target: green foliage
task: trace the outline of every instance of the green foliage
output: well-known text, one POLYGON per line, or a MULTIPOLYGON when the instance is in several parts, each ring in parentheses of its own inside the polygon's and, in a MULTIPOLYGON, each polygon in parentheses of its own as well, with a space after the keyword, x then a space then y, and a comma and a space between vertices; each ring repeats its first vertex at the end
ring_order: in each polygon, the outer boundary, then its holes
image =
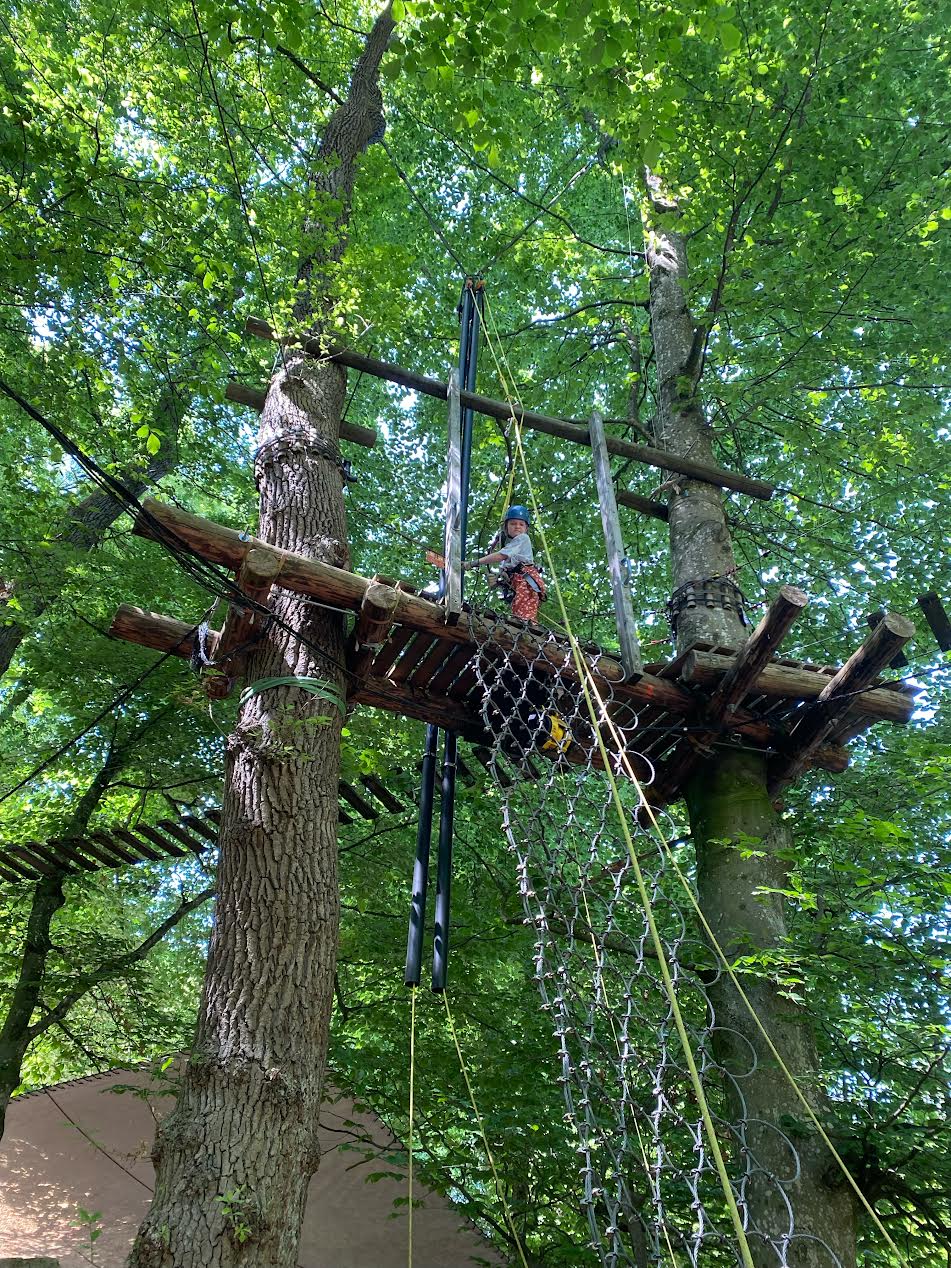
MULTIPOLYGON (((728 497, 740 573, 753 615, 782 581, 803 585, 814 601, 784 651, 831 664, 853 649, 873 607, 911 612, 924 589, 951 599, 947 528, 949 186, 944 125, 949 113, 947 20, 915 4, 641 4, 512 1, 504 6, 396 0, 397 37, 385 64, 386 141, 361 156, 347 250, 331 277, 334 328, 361 349, 444 379, 454 358, 462 272, 485 273, 498 366, 484 347, 478 390, 576 419, 596 407, 650 431, 657 384, 646 311, 644 163, 654 170, 676 205, 663 219, 689 235, 691 308, 708 335, 700 392, 720 462, 783 485, 770 503, 728 497)), ((163 462, 158 494, 234 527, 256 529, 252 417, 223 402, 228 379, 265 384, 274 349, 242 338, 246 315, 289 326, 298 259, 330 238, 333 211, 308 178, 322 125, 346 83, 369 16, 366 5, 198 4, 209 60, 201 56, 191 4, 125 6, 45 0, 7 12, 0 64, 1 375, 122 479, 136 481, 163 462)), ((948 1226, 947 924, 949 911, 947 669, 924 628, 911 655, 928 693, 916 726, 874 732, 836 782, 812 776, 790 801, 798 839, 787 888, 790 946, 768 958, 751 948, 745 970, 770 976, 811 1009, 839 1137, 909 1260, 925 1268, 945 1263, 948 1226)), ((69 514, 92 489, 47 435, 4 399, 0 405, 0 629, 25 635, 0 689, 0 795, 86 726, 147 663, 149 654, 103 636, 120 601, 197 621, 211 600, 120 517, 91 552, 68 536, 69 514)), ((548 1030, 530 975, 531 952, 494 798, 473 764, 474 783, 460 788, 451 983, 454 1015, 493 1153, 522 1238, 546 1266, 590 1263, 548 1030)), ((142 730, 95 805, 90 826, 133 825, 216 803, 234 700, 211 706, 180 661, 162 666, 127 703, 0 806, 2 839, 17 842, 60 834, 115 748, 142 730)), ((414 828, 410 814, 340 828, 343 915, 333 1053, 335 1076, 407 1136, 408 1000, 400 984, 414 828)), ((424 550, 441 546, 444 409, 368 377, 351 376, 347 418, 378 429, 378 448, 351 453, 359 482, 347 490, 352 568, 432 583, 424 550)), ((210 916, 198 911, 136 967, 92 991, 27 1054, 24 1088, 188 1046, 210 916)), ((40 1004, 52 1005, 86 971, 132 948, 204 881, 195 862, 70 879, 40 1004)), ((512 1246, 439 1004, 420 995, 417 1128, 423 1177, 451 1194, 499 1244, 512 1246)), ((535 433, 524 444, 572 625, 588 638, 615 639, 588 451, 535 433)), ((344 776, 375 775, 411 803, 421 727, 364 710, 345 729, 344 776)), ((665 527, 622 511, 648 661, 669 656, 665 527)), ((476 420, 470 544, 484 550, 502 514, 515 457, 500 424, 476 420)), ((0 977, 8 994, 24 940, 28 893, 1 890, 0 977)), ((237 1241, 252 1227, 240 1192, 219 1198, 237 1241)), ((661 472, 626 466, 619 481, 646 496, 662 483, 661 472)), ((866 1232, 867 1268, 892 1264, 866 1232)), ((530 497, 517 470, 512 499, 530 497)))

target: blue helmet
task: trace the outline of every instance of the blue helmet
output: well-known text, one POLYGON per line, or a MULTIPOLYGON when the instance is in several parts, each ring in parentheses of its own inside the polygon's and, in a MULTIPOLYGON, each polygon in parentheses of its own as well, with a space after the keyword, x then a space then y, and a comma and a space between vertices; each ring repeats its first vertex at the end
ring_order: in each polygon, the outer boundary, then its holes
POLYGON ((517 519, 524 520, 529 527, 531 523, 531 515, 529 510, 526 506, 520 505, 513 505, 508 508, 503 518, 503 523, 507 523, 511 520, 517 519))

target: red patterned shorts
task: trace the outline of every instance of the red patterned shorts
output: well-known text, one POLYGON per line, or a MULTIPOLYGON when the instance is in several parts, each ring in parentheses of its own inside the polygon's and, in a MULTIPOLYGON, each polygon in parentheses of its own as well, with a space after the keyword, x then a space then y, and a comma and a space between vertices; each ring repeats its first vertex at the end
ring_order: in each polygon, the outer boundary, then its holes
POLYGON ((525 563, 512 577, 511 582, 514 592, 511 611, 513 615, 529 621, 535 621, 538 616, 540 605, 546 594, 545 584, 537 567, 525 563), (530 577, 540 589, 536 590, 529 582, 530 577))

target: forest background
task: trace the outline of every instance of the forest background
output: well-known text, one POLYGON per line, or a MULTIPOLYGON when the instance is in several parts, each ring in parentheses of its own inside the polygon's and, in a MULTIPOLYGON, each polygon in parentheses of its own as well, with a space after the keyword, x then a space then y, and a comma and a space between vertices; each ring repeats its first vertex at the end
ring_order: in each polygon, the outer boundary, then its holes
MULTIPOLYGON (((595 406, 649 442, 655 390, 643 254, 644 166, 669 190, 690 252, 690 306, 700 317, 700 391, 720 463, 783 485, 771 502, 729 497, 741 586, 755 612, 787 580, 813 598, 788 654, 841 664, 878 608, 913 614, 917 597, 932 588, 948 599, 949 177, 948 11, 907 3, 609 5, 602 0, 495 7, 393 1, 396 34, 383 65, 385 132, 360 158, 347 244, 332 279, 341 342, 443 379, 457 356, 457 305, 465 274, 483 274, 493 322, 523 403, 548 414, 583 419, 595 406)), ((363 4, 39 3, 2 12, 0 144, 0 378, 127 485, 254 533, 254 415, 223 400, 229 380, 265 386, 273 350, 242 336, 247 315, 289 326, 296 266, 317 233, 308 174, 314 141, 346 85, 373 15, 363 4)), ((787 798, 799 846, 788 899, 791 939, 779 973, 813 1013, 825 1076, 855 1172, 916 1264, 948 1264, 951 1203, 948 1138, 948 679, 935 643, 921 621, 909 668, 926 690, 910 728, 873 730, 840 777, 811 773, 787 798)), ((11 843, 158 819, 219 804, 224 744, 238 701, 211 704, 184 664, 167 661, 94 722, 156 658, 104 636, 120 601, 198 621, 211 600, 90 486, 80 467, 9 396, 0 402, 0 566, 4 625, 0 631, 0 838, 11 843)), ((182 1050, 190 1043, 210 922, 209 862, 155 864, 0 889, 2 998, 14 1004, 38 910, 53 920, 37 1001, 24 1022, 5 1007, 0 1073, 18 1090, 182 1050), (163 924, 169 931, 141 957, 137 950, 163 924)), ((531 979, 531 949, 494 797, 478 775, 459 790, 452 999, 489 1139, 523 1237, 539 1264, 589 1263, 548 1026, 531 979)), ((340 827, 342 923, 331 1053, 333 1077, 406 1135, 409 1003, 401 976, 414 826, 411 813, 340 827)), ((345 417, 379 431, 376 449, 348 449, 356 478, 346 494, 353 571, 433 581, 424 552, 441 544, 444 408, 351 373, 345 417)), ((452 1195, 502 1247, 512 1248, 441 1012, 421 1000, 417 1124, 426 1178, 452 1195)), ((574 626, 611 644, 613 622, 589 452, 537 434, 524 443, 574 626)), ((344 772, 375 776, 412 802, 422 726, 359 709, 344 731, 344 772)), ((668 655, 666 527, 622 510, 647 660, 668 655)), ((477 422, 470 542, 484 550, 501 513, 514 455, 502 426, 477 422)), ((662 480, 656 471, 627 465, 622 482, 648 496, 662 480)), ((483 355, 479 389, 506 396, 491 357, 483 355)), ((868 1263, 892 1263, 870 1235, 868 1263)))

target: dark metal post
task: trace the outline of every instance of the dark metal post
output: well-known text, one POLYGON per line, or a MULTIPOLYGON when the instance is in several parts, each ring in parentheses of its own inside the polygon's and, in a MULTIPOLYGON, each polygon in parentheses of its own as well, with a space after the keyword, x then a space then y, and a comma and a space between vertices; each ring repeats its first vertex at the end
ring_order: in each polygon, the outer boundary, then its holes
MULTIPOLYGON (((466 282, 461 330, 460 367, 460 381, 465 391, 475 392, 479 342, 484 300, 481 283, 469 277, 466 282)), ((461 472, 462 494, 462 510, 460 520, 463 560, 466 556, 468 506, 471 478, 471 463, 474 411, 469 407, 465 407, 462 418, 462 467, 461 472)))
POLYGON ((423 756, 415 862, 404 981, 407 986, 418 986, 421 978, 421 961, 428 881, 438 740, 439 728, 429 723, 426 729, 425 751, 423 756))
POLYGON ((455 782, 457 765, 457 738, 454 732, 447 732, 445 736, 441 790, 441 806, 437 862, 437 886, 435 904, 432 988, 433 992, 443 992, 446 986, 448 958, 455 782))

